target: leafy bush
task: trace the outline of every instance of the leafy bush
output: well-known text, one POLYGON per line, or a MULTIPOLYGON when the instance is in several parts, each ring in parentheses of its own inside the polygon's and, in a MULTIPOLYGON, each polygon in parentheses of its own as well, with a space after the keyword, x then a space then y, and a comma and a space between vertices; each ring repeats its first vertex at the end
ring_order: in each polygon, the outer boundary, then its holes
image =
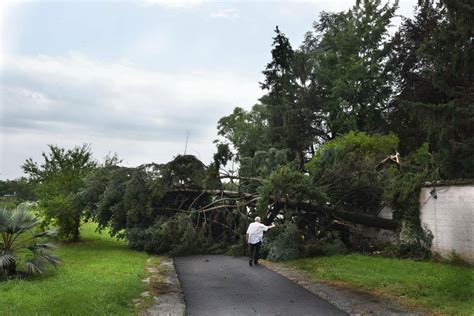
POLYGON ((202 252, 209 246, 206 242, 206 238, 204 237, 205 227, 197 229, 192 222, 188 215, 179 214, 174 217, 169 219, 159 218, 157 222, 152 226, 146 229, 140 228, 135 228, 127 229, 127 238, 129 242, 129 246, 133 249, 142 250, 153 253, 166 254, 172 256, 193 254, 202 252))
POLYGON ((263 248, 262 255, 265 254, 268 259, 275 261, 282 261, 295 259, 301 257, 303 250, 303 240, 302 236, 297 227, 295 223, 289 223, 281 229, 277 229, 274 235, 274 238, 268 238, 264 240, 262 248, 263 248))
POLYGON ((240 243, 236 244, 235 244, 228 247, 225 253, 227 255, 239 257, 240 256, 245 256, 247 253, 247 244, 243 242, 240 243))
POLYGON ((37 274, 43 274, 48 266, 55 266, 60 263, 60 259, 48 252, 54 245, 42 242, 43 238, 54 235, 52 231, 37 231, 36 228, 40 223, 40 219, 32 214, 30 210, 32 203, 22 203, 15 209, 11 211, 4 207, 0 211, 0 275, 37 274))
POLYGON ((41 215, 45 220, 44 222, 45 226, 52 225, 59 228, 58 235, 65 240, 72 241, 79 239, 79 230, 82 212, 82 209, 78 207, 75 201, 73 193, 66 194, 60 193, 45 197, 39 201, 39 209, 42 213, 41 215))

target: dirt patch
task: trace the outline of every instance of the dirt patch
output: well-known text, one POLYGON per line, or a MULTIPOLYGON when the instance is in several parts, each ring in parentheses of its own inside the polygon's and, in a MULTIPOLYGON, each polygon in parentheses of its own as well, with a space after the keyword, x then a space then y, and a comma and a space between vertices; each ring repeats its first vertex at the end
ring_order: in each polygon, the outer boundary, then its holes
POLYGON ((261 260, 262 264, 268 268, 282 275, 305 288, 315 294, 326 300, 340 309, 352 315, 421 315, 426 314, 422 311, 417 311, 409 310, 393 300, 376 295, 373 293, 368 293, 356 290, 349 287, 345 283, 341 282, 324 283, 312 281, 310 274, 304 271, 294 269, 285 265, 265 260, 261 260))
POLYGON ((146 267, 149 276, 142 282, 149 283, 149 290, 141 294, 142 297, 135 302, 139 315, 156 316, 180 316, 185 315, 186 307, 184 301, 184 297, 178 277, 174 268, 173 259, 169 258, 165 258, 160 261, 155 258, 149 258, 146 267))

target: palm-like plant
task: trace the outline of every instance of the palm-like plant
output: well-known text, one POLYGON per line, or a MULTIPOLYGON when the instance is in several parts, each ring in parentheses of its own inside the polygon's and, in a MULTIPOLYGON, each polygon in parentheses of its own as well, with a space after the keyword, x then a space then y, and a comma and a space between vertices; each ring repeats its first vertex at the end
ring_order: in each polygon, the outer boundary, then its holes
POLYGON ((0 208, 0 275, 15 275, 19 273, 30 274, 40 274, 44 273, 47 266, 56 266, 61 262, 59 258, 48 252, 54 246, 49 243, 41 243, 45 238, 54 235, 55 231, 38 231, 37 227, 41 221, 30 210, 33 203, 22 203, 13 210, 8 210, 6 207, 0 208))

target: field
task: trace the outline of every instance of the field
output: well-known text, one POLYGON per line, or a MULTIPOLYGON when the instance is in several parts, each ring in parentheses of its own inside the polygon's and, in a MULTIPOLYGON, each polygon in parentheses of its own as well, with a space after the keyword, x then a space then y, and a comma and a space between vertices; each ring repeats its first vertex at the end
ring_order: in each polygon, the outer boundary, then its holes
POLYGON ((82 226, 81 232, 82 240, 77 243, 60 245, 55 251, 64 262, 57 270, 53 270, 51 274, 30 280, 17 280, 0 282, 0 315, 102 315, 106 314, 121 315, 128 315, 133 313, 133 307, 132 300, 146 290, 146 285, 141 281, 146 275, 144 268, 148 255, 140 252, 129 250, 125 243, 111 238, 106 233, 100 234, 95 232, 95 225, 89 223, 82 226))
POLYGON ((310 272, 315 281, 319 281, 336 284, 398 299, 404 305, 423 308, 435 312, 452 315, 474 315, 474 267, 458 266, 433 262, 420 262, 408 260, 384 258, 351 254, 353 255, 301 259, 291 262, 290 266, 310 272))

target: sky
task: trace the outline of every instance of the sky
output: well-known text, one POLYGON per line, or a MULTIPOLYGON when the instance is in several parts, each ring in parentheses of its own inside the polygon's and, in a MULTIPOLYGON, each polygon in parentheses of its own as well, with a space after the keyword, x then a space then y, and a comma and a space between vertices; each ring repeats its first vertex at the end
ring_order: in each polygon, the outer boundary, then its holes
MULTIPOLYGON (((349 9, 355 0, 270 1, 203 1, 199 0, 89 1, 22 1, 2 0, 0 4, 0 179, 13 179, 23 175, 21 166, 28 157, 41 163, 41 153, 48 150, 48 143, 67 148, 89 144, 98 162, 109 154, 117 153, 127 167, 151 162, 166 163, 177 155, 184 153, 188 136, 187 154, 195 155, 208 165, 215 150, 213 142, 217 137, 217 123, 220 118, 231 113, 236 105, 249 110, 263 94, 257 83, 263 80, 262 70, 271 59, 271 46, 276 24, 288 36, 293 47, 297 48, 321 11, 337 12, 349 9)), ((416 0, 400 0, 398 15, 411 16, 416 0)))

